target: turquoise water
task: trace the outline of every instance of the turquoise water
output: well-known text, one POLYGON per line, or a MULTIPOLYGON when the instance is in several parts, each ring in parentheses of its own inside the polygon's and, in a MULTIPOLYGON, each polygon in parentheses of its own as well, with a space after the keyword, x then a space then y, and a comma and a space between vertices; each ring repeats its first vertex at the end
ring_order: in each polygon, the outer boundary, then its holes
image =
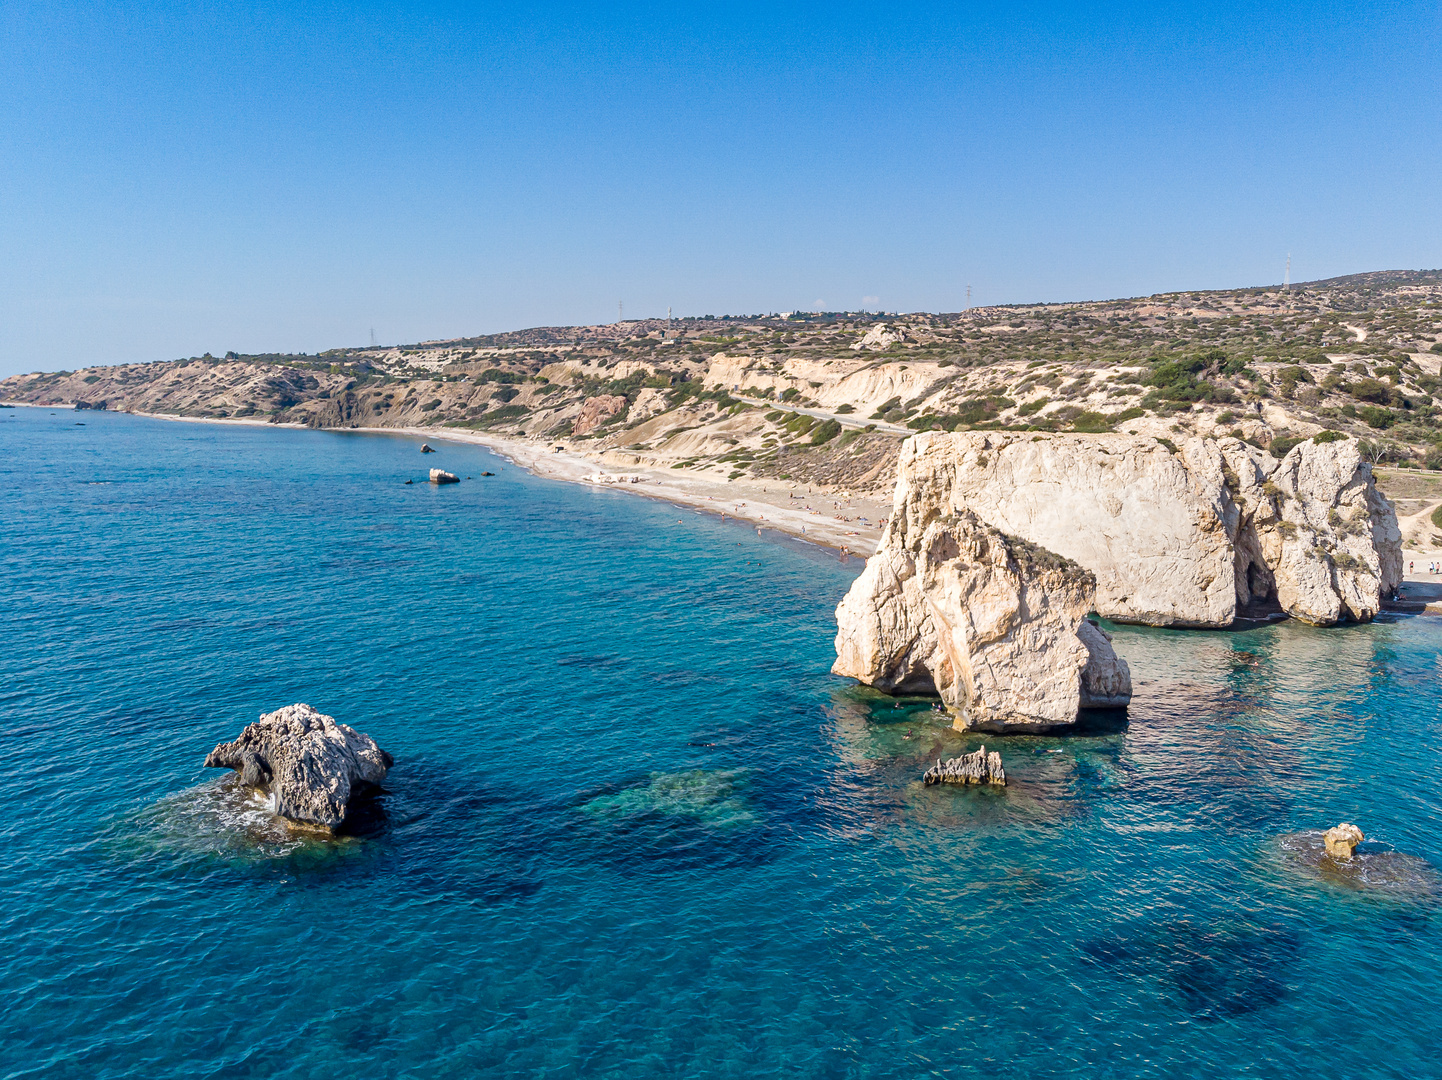
POLYGON ((179 424, 134 417, 0 409, 0 547, 4 568, 0 673, 4 871, 0 934, 0 1076, 630 1076, 1414 1077, 1438 1074, 1442 951, 1439 917, 1439 619, 1397 617, 1328 633, 1287 625, 1238 634, 1118 631, 1139 686, 1129 722, 1073 738, 997 738, 1012 785, 1005 792, 921 787, 926 764, 984 741, 951 733, 925 701, 894 702, 830 677, 832 611, 860 564, 664 503, 535 479, 480 449, 448 445, 424 460, 410 438, 179 424), (304 700, 371 734, 397 758, 384 797, 351 838, 297 841, 200 765, 207 751, 265 710, 304 700), (1354 820, 1399 872, 1367 882, 1320 875, 1284 836, 1354 820), (432 463, 476 479, 439 490, 419 481, 432 463))

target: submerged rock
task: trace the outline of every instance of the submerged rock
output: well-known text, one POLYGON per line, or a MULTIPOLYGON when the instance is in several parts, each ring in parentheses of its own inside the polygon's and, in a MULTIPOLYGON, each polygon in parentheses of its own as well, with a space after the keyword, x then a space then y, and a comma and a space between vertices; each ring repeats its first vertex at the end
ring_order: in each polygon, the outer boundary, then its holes
POLYGON ((205 759, 205 766, 235 769, 243 785, 267 791, 275 814, 297 823, 333 830, 344 822, 352 799, 380 786, 393 762, 391 755, 380 749, 373 739, 301 702, 261 716, 234 741, 217 746, 205 759))
POLYGON ((1364 841, 1364 836, 1361 829, 1349 823, 1342 823, 1326 831, 1323 836, 1324 847, 1328 855, 1337 860, 1346 861, 1351 859, 1356 846, 1364 841))
POLYGON ((1064 728, 1076 723, 1079 709, 1094 705, 1125 706, 1131 695, 1128 666, 1114 654, 1109 636, 1085 620, 1094 603, 1095 578, 1075 563, 1025 541, 1005 535, 964 511, 928 514, 925 528, 914 528, 903 511, 889 521, 880 546, 837 609, 837 659, 832 670, 891 693, 937 692, 962 729, 1035 732, 1064 728))
POLYGON ((1351 848, 1347 858, 1340 858, 1330 852, 1325 833, 1314 830, 1284 835, 1275 842, 1282 867, 1306 880, 1349 892, 1410 905, 1433 907, 1442 902, 1442 874, 1425 859, 1398 851, 1377 842, 1361 842, 1351 848))
POLYGON ((906 440, 900 455, 892 520, 910 542, 936 517, 965 507, 996 528, 1070 558, 1096 575, 1096 611, 1109 618, 1160 626, 1225 627, 1253 600, 1273 600, 1292 617, 1317 625, 1371 620, 1402 579, 1400 533, 1392 506, 1375 489, 1371 469, 1353 439, 1299 443, 1281 462, 1237 439, 1187 439, 1178 447, 1150 437, 999 432, 928 432, 906 440))
POLYGON ((988 753, 984 745, 974 752, 948 760, 944 763, 938 759, 937 763, 924 774, 923 781, 926 786, 943 783, 1006 785, 1006 778, 999 752, 988 753))
POLYGON ((459 483, 459 477, 455 474, 439 469, 431 469, 429 472, 429 482, 438 485, 455 483, 459 483))

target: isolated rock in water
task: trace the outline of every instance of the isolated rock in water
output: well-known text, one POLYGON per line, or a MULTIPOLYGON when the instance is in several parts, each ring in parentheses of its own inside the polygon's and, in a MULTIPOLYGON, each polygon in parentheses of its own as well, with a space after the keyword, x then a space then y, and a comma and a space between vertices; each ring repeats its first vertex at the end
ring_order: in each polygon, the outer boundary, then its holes
POLYGON ((586 399, 581 407, 580 413, 572 426, 572 435, 579 436, 590 434, 602 426, 610 419, 626 411, 627 407, 627 399, 621 395, 602 395, 586 399))
POLYGON ((969 511, 930 516, 924 529, 912 529, 904 513, 894 514, 884 532, 880 546, 837 609, 836 672, 889 692, 936 692, 954 715, 958 728, 997 731, 1044 731, 1074 725, 1080 708, 1093 702, 1124 706, 1131 696, 1128 666, 1114 655, 1109 637, 1085 621, 1096 593, 1093 576, 1071 561, 986 525, 969 511))
POLYGON ((984 745, 975 752, 944 762, 939 761, 923 775, 924 785, 929 786, 939 783, 986 784, 1006 786, 1006 778, 999 753, 993 752, 988 754, 984 745))
POLYGON ((1346 861, 1352 858, 1354 848, 1365 840, 1361 829, 1349 823, 1342 823, 1327 831, 1322 838, 1327 854, 1335 859, 1346 861))
POLYGON ((420 452, 424 454, 427 453, 432 453, 437 452, 427 444, 423 443, 420 452))
POLYGON ((207 757, 204 766, 235 769, 245 785, 268 791, 275 814, 295 822, 334 830, 343 822, 352 798, 380 785, 394 760, 369 737, 306 704, 297 704, 260 716, 257 722, 248 726, 235 741, 217 746, 207 757))
POLYGON ((436 484, 447 484, 459 482, 459 477, 455 474, 439 469, 431 469, 429 472, 429 482, 436 484))
POLYGON ((1392 507, 1377 491, 1355 440, 1299 444, 1280 462, 1240 440, 1189 438, 1176 448, 1151 437, 990 432, 928 432, 909 439, 902 447, 892 519, 902 522, 909 538, 938 516, 965 507, 992 526, 1070 558, 1097 575, 1096 611, 1112 619, 1165 626, 1228 627, 1251 601, 1274 599, 1291 616, 1316 625, 1371 620, 1401 580, 1400 533, 1392 507))

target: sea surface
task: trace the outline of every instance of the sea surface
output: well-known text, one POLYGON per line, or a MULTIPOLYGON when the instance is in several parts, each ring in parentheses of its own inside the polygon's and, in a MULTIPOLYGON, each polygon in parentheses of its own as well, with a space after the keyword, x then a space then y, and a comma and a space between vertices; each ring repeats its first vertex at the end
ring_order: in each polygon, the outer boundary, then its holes
POLYGON ((835 606, 861 567, 830 551, 653 500, 537 479, 483 449, 449 444, 422 458, 416 438, 180 423, 120 415, 0 409, 0 852, 0 1077, 1068 1077, 1421 1077, 1442 1075, 1440 619, 1398 616, 1325 632, 1288 623, 1236 634, 1117 629, 1138 686, 1130 714, 1066 738, 960 736, 924 699, 890 700, 830 675, 835 606), (294 836, 202 759, 259 714, 302 700, 374 736, 396 759, 383 796, 338 840, 294 836), (1003 754, 1007 789, 922 788, 927 765, 984 743, 1003 754), (1316 831, 1344 819, 1368 833, 1357 869, 1339 873, 1318 863, 1316 831), (433 464, 468 478, 442 489, 423 482, 433 464))

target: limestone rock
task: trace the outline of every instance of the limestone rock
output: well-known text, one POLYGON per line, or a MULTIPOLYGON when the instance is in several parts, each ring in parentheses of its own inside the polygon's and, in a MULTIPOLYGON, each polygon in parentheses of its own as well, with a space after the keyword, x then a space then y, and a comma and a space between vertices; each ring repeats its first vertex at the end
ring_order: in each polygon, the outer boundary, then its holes
POLYGON ((984 745, 975 752, 942 762, 940 760, 923 775, 924 786, 943 783, 1006 785, 1006 778, 999 753, 993 752, 988 754, 984 745))
POLYGON ((1361 829, 1349 823, 1342 823, 1326 831, 1323 837, 1324 846, 1328 855, 1337 860, 1346 861, 1352 858, 1354 848, 1365 840, 1361 829))
POLYGON ((459 483, 459 477, 455 474, 439 469, 432 468, 429 472, 429 482, 439 485, 444 484, 459 483))
POLYGON ((967 511, 931 516, 919 531, 901 513, 891 516, 879 547, 838 608, 837 660, 832 670, 889 692, 936 692, 963 728, 996 731, 1045 731, 1073 725, 1085 700, 1123 706, 1130 696, 1130 677, 1125 663, 1115 656, 1107 636, 1091 626, 1081 629, 1094 602, 1093 576, 1071 561, 992 528, 967 511))
POLYGON ((205 766, 235 769, 245 785, 268 791, 275 814, 297 823, 333 830, 343 823, 353 797, 380 786, 394 760, 369 737, 306 704, 299 703, 261 716, 232 742, 219 745, 206 757, 205 766))
POLYGON ((893 344, 906 339, 905 332, 900 330, 894 331, 890 330, 886 324, 877 324, 866 333, 861 339, 850 346, 851 350, 883 350, 893 344))
POLYGON ((603 395, 589 398, 582 404, 580 412, 572 427, 572 434, 576 436, 590 434, 602 426, 613 417, 625 411, 627 407, 627 399, 621 395, 603 395))
POLYGON ((1190 438, 1176 449, 1156 438, 1119 435, 1057 435, 1011 432, 929 433, 910 438, 901 450, 893 515, 910 535, 923 531, 934 517, 964 506, 990 525, 1068 557, 1096 574, 1096 612, 1116 620, 1164 626, 1226 627, 1250 601, 1274 598, 1293 617, 1318 625, 1371 620, 1401 579, 1400 532, 1391 506, 1379 493, 1354 440, 1298 444, 1281 462, 1239 440, 1190 438))
POLYGON ((423 443, 420 452, 424 454, 429 453, 435 453, 436 451, 427 444, 423 443))

